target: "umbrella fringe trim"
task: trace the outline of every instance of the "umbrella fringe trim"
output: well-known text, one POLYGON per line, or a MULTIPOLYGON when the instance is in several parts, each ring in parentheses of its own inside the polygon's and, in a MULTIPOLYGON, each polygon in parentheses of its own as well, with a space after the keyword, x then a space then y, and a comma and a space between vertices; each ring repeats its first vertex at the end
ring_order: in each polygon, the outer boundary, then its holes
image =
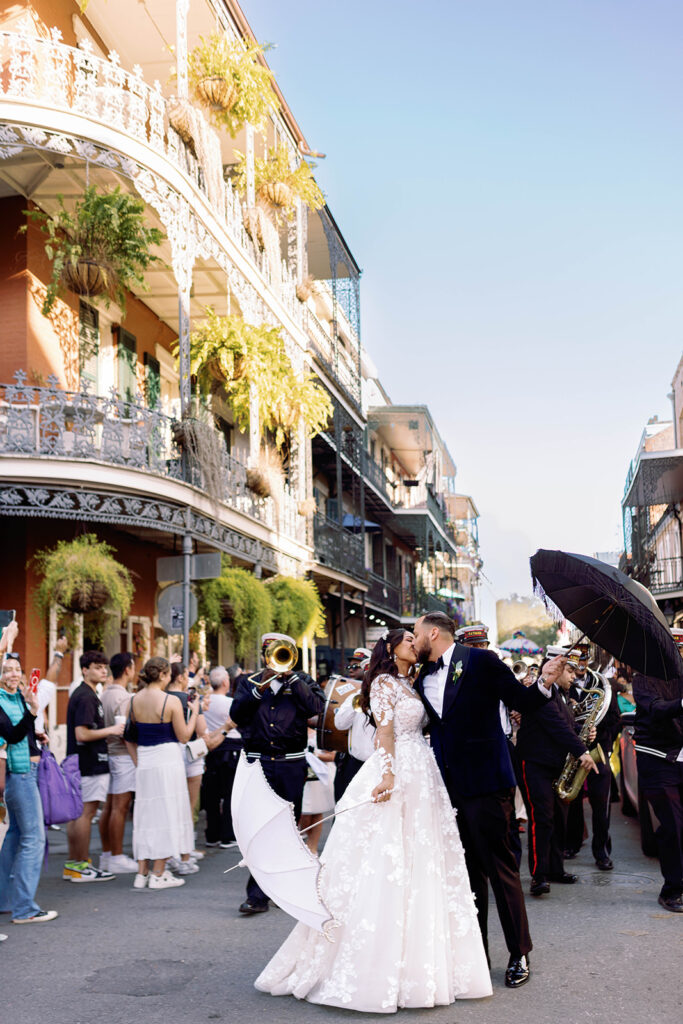
POLYGON ((541 600, 550 618, 558 625, 563 626, 566 621, 566 617, 559 608, 545 592, 542 585, 532 572, 532 583, 534 596, 541 600))

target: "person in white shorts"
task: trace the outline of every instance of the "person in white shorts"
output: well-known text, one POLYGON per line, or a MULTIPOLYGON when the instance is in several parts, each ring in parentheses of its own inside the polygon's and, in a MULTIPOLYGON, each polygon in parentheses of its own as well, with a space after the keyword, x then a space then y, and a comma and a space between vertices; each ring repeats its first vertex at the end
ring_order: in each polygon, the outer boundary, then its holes
MULTIPOLYGON (((123 854, 123 844, 125 825, 135 787, 136 767, 122 738, 110 735, 106 740, 108 753, 110 777, 109 792, 99 820, 99 827, 102 849, 99 868, 112 873, 137 873, 137 861, 123 854)), ((128 687, 134 683, 136 672, 134 657, 128 652, 114 654, 110 661, 112 681, 104 690, 101 696, 105 727, 111 726, 128 717, 131 696, 128 687)))
POLYGON ((90 862, 89 855, 92 822, 100 803, 106 800, 110 781, 106 740, 108 736, 123 736, 124 724, 120 722, 105 728, 103 707, 97 694, 97 685, 103 683, 109 672, 108 660, 102 652, 88 651, 81 656, 80 663, 83 680, 70 697, 67 709, 67 755, 78 754, 81 777, 81 791, 83 802, 83 812, 79 818, 67 823, 69 858, 63 868, 63 878, 73 882, 94 882, 112 880, 115 874, 94 867, 90 862))

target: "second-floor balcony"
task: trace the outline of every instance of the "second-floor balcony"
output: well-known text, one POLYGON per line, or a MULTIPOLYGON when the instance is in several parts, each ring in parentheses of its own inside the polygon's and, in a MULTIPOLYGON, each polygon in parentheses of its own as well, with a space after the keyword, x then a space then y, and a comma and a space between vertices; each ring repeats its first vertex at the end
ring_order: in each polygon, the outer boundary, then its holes
MULTIPOLYGON (((149 493, 164 492, 163 480, 190 485, 211 501, 218 519, 221 507, 241 514, 271 531, 305 545, 305 519, 298 514, 296 501, 285 484, 277 497, 260 498, 250 489, 247 482, 247 467, 227 451, 222 435, 207 421, 177 421, 145 405, 143 400, 132 402, 122 399, 113 389, 109 396, 93 395, 84 390, 76 392, 62 390, 55 379, 50 379, 45 387, 28 384, 24 372, 18 371, 14 385, 0 385, 0 456, 31 458, 49 464, 52 475, 58 479, 66 474, 66 463, 80 462, 133 471, 146 477, 139 486, 149 493)), ((116 488, 117 474, 111 474, 111 486, 116 488)))
POLYGON ((366 575, 363 545, 359 537, 341 526, 338 522, 317 512, 314 516, 314 548, 316 560, 321 564, 338 571, 364 580, 366 575))

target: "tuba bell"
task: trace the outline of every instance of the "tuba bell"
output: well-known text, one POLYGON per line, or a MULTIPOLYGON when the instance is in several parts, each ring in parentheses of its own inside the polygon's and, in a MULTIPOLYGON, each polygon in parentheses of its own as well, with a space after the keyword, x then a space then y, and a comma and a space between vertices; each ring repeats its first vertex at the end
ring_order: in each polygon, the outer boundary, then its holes
POLYGON ((298 647, 290 640, 272 638, 265 643, 263 650, 263 656, 266 667, 277 675, 291 672, 298 659, 298 647))

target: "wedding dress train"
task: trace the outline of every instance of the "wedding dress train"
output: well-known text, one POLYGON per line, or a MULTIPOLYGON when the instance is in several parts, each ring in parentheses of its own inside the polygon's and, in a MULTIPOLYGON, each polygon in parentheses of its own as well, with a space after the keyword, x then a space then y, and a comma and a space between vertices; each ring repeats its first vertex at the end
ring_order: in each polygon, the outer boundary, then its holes
POLYGON ((331 940, 299 922, 254 983, 258 989, 276 995, 290 994, 315 1003, 368 1012, 394 1012, 400 1007, 425 1007, 450 1004, 457 998, 478 998, 492 994, 490 978, 454 811, 431 750, 421 733, 427 719, 421 702, 406 679, 384 675, 373 681, 370 706, 377 724, 395 724, 394 791, 389 802, 362 804, 381 780, 386 754, 376 750, 354 779, 336 809, 353 808, 336 819, 321 857, 320 893, 339 927, 331 930, 331 940))

